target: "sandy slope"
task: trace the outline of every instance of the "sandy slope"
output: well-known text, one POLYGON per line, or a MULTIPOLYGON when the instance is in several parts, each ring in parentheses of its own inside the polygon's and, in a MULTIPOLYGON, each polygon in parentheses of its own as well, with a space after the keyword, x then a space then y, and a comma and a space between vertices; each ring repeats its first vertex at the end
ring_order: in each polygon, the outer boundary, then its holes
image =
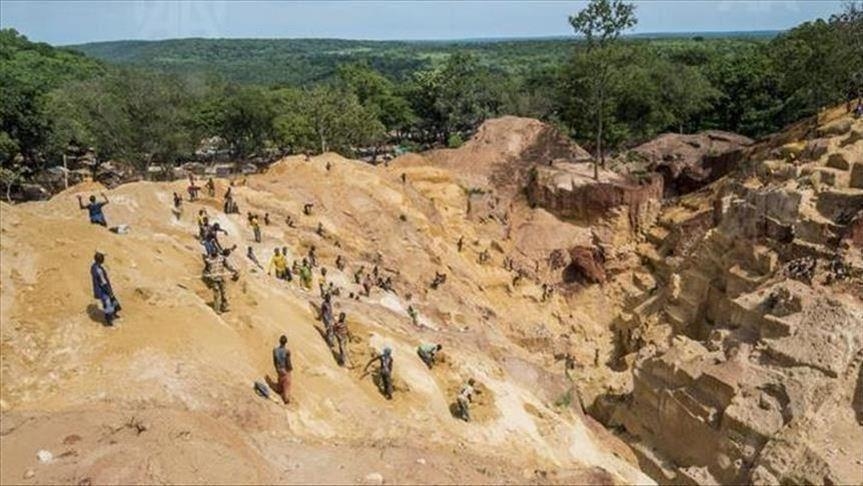
MULTIPOLYGON (((593 320, 581 316, 563 323, 570 314, 560 296, 541 304, 538 283, 528 281, 515 288, 500 263, 504 254, 529 256, 533 243, 525 235, 543 226, 544 211, 512 206, 517 231, 503 240, 501 224, 467 215, 467 183, 442 166, 408 164, 377 168, 328 153, 307 162, 296 156, 279 162, 266 174, 249 178, 234 190, 243 215, 222 215, 216 199, 186 204, 179 222, 171 214, 171 192, 184 190, 184 183, 133 183, 109 192, 108 222, 130 224, 132 232, 120 236, 88 224, 74 197, 96 189, 78 186, 48 201, 0 207, 2 311, 2 417, 2 483, 91 482, 356 482, 377 471, 389 482, 650 482, 627 461, 629 450, 574 409, 554 405, 566 387, 560 363, 532 351, 519 336, 548 323, 586 335, 593 320), (209 306, 211 296, 200 278, 200 254, 193 214, 205 206, 230 233, 225 242, 252 246, 264 264, 275 245, 288 247, 296 259, 314 245, 330 279, 343 289, 334 310, 346 312, 354 341, 351 345, 352 370, 339 368, 314 325, 319 296, 262 274, 239 252, 231 258, 242 270, 242 279, 228 288, 232 311, 219 317, 209 306), (294 403, 286 408, 255 396, 251 384, 271 372, 270 351, 280 333, 287 333, 294 358, 294 403), (88 267, 95 249, 108 253, 107 266, 125 312, 115 329, 104 328, 91 296, 88 267), (385 400, 358 367, 385 344, 394 346, 397 393, 392 403, 385 400), (448 411, 459 383, 472 375, 486 389, 476 410, 477 421, 464 425, 448 411), (395 295, 375 288, 370 297, 351 301, 346 294, 358 291, 351 274, 360 264, 369 269, 375 264, 395 281, 395 295), (424 340, 444 343, 446 363, 430 372, 415 355, 414 347, 424 340), (244 216, 247 209, 272 215, 262 244, 254 244, 244 216), (427 288, 436 270, 448 273, 448 281, 438 291, 427 288), (413 327, 405 311, 410 303, 420 310, 423 328, 413 327), (41 465, 35 456, 38 449, 51 450, 56 460, 41 465), (348 259, 346 273, 338 272, 332 263, 338 253, 348 259), (492 262, 479 265, 478 254, 491 248, 492 262), (300 208, 306 202, 315 203, 313 215, 304 217, 300 208), (283 219, 290 213, 298 224, 289 229, 283 219), (459 236, 465 236, 464 251, 455 249, 459 236), (313 232, 320 222, 325 230, 324 238, 313 232)), ((581 229, 547 231, 550 238, 577 238, 581 229)), ((601 308, 584 310, 585 316, 604 312, 601 308)), ((219 196, 227 181, 219 181, 219 196)))

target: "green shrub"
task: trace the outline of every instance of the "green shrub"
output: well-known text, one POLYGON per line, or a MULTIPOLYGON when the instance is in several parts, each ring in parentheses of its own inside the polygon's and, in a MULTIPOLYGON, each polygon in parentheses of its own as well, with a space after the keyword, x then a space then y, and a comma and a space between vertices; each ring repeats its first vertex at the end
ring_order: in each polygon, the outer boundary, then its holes
POLYGON ((464 142, 460 135, 456 133, 449 136, 447 140, 447 146, 450 148, 457 148, 461 146, 464 142))

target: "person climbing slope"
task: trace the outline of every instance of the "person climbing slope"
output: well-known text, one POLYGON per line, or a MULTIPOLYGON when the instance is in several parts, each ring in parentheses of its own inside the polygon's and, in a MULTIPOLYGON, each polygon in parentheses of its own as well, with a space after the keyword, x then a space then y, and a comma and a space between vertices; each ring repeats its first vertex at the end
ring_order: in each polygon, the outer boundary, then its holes
POLYGON ((267 273, 269 275, 275 273, 275 277, 279 279, 286 279, 287 271, 287 261, 284 255, 280 253, 279 249, 278 247, 274 249, 274 253, 269 262, 267 273))
POLYGON ((189 186, 187 187, 187 191, 189 195, 189 200, 192 201, 198 200, 197 199, 198 192, 201 188, 195 184, 195 179, 193 174, 189 174, 189 186))
POLYGON ((306 290, 310 290, 312 287, 312 280, 313 276, 311 267, 309 265, 308 260, 304 258, 298 272, 299 273, 300 281, 302 285, 306 290))
POLYGON ((118 312, 122 309, 114 294, 107 272, 104 267, 105 255, 97 251, 94 256, 94 261, 90 269, 91 276, 93 287, 94 297, 100 301, 103 311, 107 326, 113 326, 113 322, 118 316, 118 312))
POLYGON ((254 238, 255 242, 260 243, 261 241, 261 232, 260 223, 257 215, 253 214, 250 219, 250 224, 253 230, 254 238))
POLYGON ((362 286, 364 295, 369 298, 372 285, 372 281, 370 275, 366 274, 363 279, 362 286))
POLYGON ((286 346, 288 341, 286 335, 281 335, 279 339, 279 345, 273 349, 273 362, 277 375, 277 381, 276 392, 280 394, 284 404, 288 404, 290 401, 291 375, 292 371, 291 352, 286 346))
POLYGON ((474 394, 478 394, 479 392, 475 387, 475 380, 471 377, 467 383, 463 385, 457 397, 457 402, 459 418, 467 422, 471 420, 469 411, 472 400, 474 394))
POLYGON ((197 215, 197 222, 199 233, 198 237, 200 241, 203 241, 206 235, 209 225, 209 218, 205 209, 200 209, 197 215))
POLYGON ((182 199, 177 192, 173 192, 173 207, 172 211, 178 221, 181 217, 182 213, 182 199))
POLYGON ((419 317, 418 313, 415 308, 411 305, 409 305, 407 311, 408 314, 411 319, 413 325, 415 326, 419 326, 419 317))
POLYGON ((219 222, 215 222, 211 225, 207 226, 202 243, 204 246, 208 255, 223 252, 223 247, 218 239, 218 233, 228 234, 226 230, 222 229, 219 222))
POLYGON ((313 268, 317 266, 316 249, 316 248, 313 244, 308 251, 307 260, 309 265, 313 268))
POLYGON ((239 272, 231 266, 227 259, 231 250, 223 250, 223 251, 210 254, 204 257, 204 261, 205 265, 202 277, 213 292, 213 309, 218 313, 223 313, 229 311, 227 299, 225 293, 225 277, 229 271, 233 281, 239 278, 239 272))
POLYGON ((282 246, 282 254, 285 259, 285 279, 289 282, 293 282, 293 276, 291 267, 288 264, 288 258, 289 252, 287 246, 282 246))
POLYGON ((333 348, 334 319, 331 298, 330 294, 325 294, 320 309, 320 317, 325 329, 325 339, 329 347, 333 348))
POLYGON ((341 312, 334 326, 334 332, 337 342, 339 350, 338 359, 338 364, 343 367, 345 366, 348 334, 346 319, 346 313, 341 312))
POLYGON ((430 370, 436 362, 436 355, 442 348, 442 344, 425 343, 421 343, 417 348, 417 354, 430 370))
POLYGON ((107 227, 107 222, 102 208, 110 202, 104 193, 100 193, 104 200, 105 201, 99 202, 96 201, 96 197, 92 194, 89 198, 89 203, 86 205, 83 204, 82 199, 80 195, 77 196, 79 204, 79 208, 82 210, 87 210, 89 215, 90 224, 98 224, 107 227))
POLYGON ((247 255, 246 253, 247 258, 255 264, 259 269, 263 270, 263 268, 259 261, 254 253, 252 246, 248 246, 247 249, 247 255))
POLYGON ((214 182, 212 178, 208 178, 208 179, 205 185, 209 197, 214 197, 215 195, 215 186, 214 182))
POLYGON ((379 368, 378 372, 380 377, 380 385, 381 391, 389 401, 393 398, 392 393, 393 393, 392 374, 394 362, 393 363, 392 351, 390 347, 385 347, 380 355, 373 357, 364 367, 363 372, 366 373, 370 365, 376 361, 379 361, 379 368))

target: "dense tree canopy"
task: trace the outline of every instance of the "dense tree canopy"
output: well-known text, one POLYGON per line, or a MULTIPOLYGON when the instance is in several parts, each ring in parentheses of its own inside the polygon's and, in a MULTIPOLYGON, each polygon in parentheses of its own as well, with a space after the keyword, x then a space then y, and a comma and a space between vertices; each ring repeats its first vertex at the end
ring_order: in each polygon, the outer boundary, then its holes
POLYGON ((566 128, 575 139, 596 153, 636 144, 665 131, 691 132, 716 127, 752 136, 765 135, 822 108, 859 95, 863 84, 863 10, 860 3, 851 3, 829 19, 810 21, 772 38, 711 36, 654 38, 622 37, 621 33, 637 21, 632 6, 618 0, 595 0, 569 20, 580 38, 521 41, 456 42, 381 42, 314 40, 203 40, 105 43, 82 48, 112 62, 102 62, 72 50, 32 42, 11 29, 0 30, 0 179, 5 189, 44 168, 58 165, 70 146, 93 148, 100 160, 119 159, 141 168, 191 159, 202 140, 218 137, 237 160, 265 154, 335 150, 351 157, 359 150, 391 143, 458 146, 485 118, 507 114, 536 117, 566 128))

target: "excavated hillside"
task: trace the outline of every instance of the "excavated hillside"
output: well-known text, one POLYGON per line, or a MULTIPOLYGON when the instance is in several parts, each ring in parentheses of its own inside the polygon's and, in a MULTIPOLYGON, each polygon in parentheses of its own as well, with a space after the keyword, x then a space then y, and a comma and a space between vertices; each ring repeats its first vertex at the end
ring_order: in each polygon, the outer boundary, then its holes
POLYGON ((263 174, 233 181, 241 216, 219 211, 228 180, 218 180, 217 197, 186 203, 179 220, 171 213, 171 193, 184 191, 186 183, 133 183, 109 191, 108 222, 130 224, 130 232, 118 235, 88 224, 74 197, 100 190, 83 184, 44 202, 1 206, 2 364, 1 482, 442 483, 860 483, 863 468, 863 123, 836 109, 755 144, 725 133, 730 155, 707 172, 694 166, 711 160, 694 151, 683 174, 695 181, 667 190, 668 174, 600 172, 596 182, 587 152, 537 120, 509 117, 486 121, 473 139, 460 148, 404 155, 378 168, 329 153, 309 159, 288 156, 263 174), (202 264, 194 215, 203 207, 229 232, 222 243, 251 246, 264 265, 273 248, 287 246, 291 260, 302 258, 313 245, 327 280, 340 289, 333 308, 346 314, 351 336, 348 368, 340 368, 321 336, 318 319, 320 267, 311 293, 265 274, 238 251, 231 258, 242 276, 227 286, 232 311, 217 315, 200 274, 202 264), (256 396, 252 383, 272 376, 271 349, 282 332, 288 335, 294 362, 294 402, 286 407, 256 396), (115 328, 104 328, 90 288, 89 263, 96 249, 107 253, 107 267, 125 312, 115 328), (395 398, 387 401, 361 366, 385 345, 395 349, 395 398), (472 376, 481 388, 470 424, 455 419, 451 411, 458 386, 472 376), (393 280, 392 292, 377 287, 362 297, 353 275, 362 266, 393 280), (414 351, 421 342, 442 342, 443 362, 428 370, 414 351), (271 215, 260 244, 254 243, 245 212, 271 215), (340 254, 348 266, 340 272, 333 263, 340 254), (39 450, 52 451, 53 459, 41 463, 39 450), (446 274, 446 281, 432 289, 436 274, 446 274), (409 306, 419 311, 415 325, 408 313, 409 306))
POLYGON ((619 316, 620 365, 631 372, 631 380, 595 400, 592 413, 621 432, 634 448, 644 470, 658 481, 678 483, 857 484, 863 480, 863 238, 863 122, 839 108, 800 123, 751 147, 735 171, 701 190, 666 205, 637 252, 657 283, 655 289, 619 316))
POLYGON ((545 211, 500 201, 494 183, 475 181, 479 174, 492 175, 529 152, 545 148, 561 157, 579 150, 533 119, 490 120, 475 140, 448 156, 476 162, 476 171, 463 175, 443 164, 395 161, 386 169, 328 154, 313 158, 289 157, 273 165, 267 173, 236 181, 232 191, 242 214, 226 215, 219 209, 229 181, 217 180, 217 197, 184 203, 179 220, 171 213, 172 192, 185 193, 186 182, 126 184, 106 193, 111 202, 105 209, 109 224, 129 224, 129 233, 117 234, 88 223, 75 198, 102 190, 86 182, 46 201, 0 207, 2 214, 2 431, 2 483, 129 483, 140 482, 299 483, 412 482, 435 483, 650 483, 627 446, 584 413, 565 371, 565 361, 547 349, 563 329, 578 343, 607 325, 586 313, 575 318, 562 295, 542 296, 541 282, 529 276, 514 282, 514 268, 544 257, 549 248, 586 238, 584 229, 561 224, 545 211), (345 312, 351 336, 348 368, 340 368, 321 336, 318 319, 320 268, 316 268, 313 292, 266 275, 243 255, 249 245, 264 265, 275 247, 287 246, 291 259, 302 258, 313 245, 328 280, 341 290, 334 300, 335 313, 345 312), (210 307, 212 295, 200 278, 202 264, 195 215, 202 207, 229 232, 222 243, 240 247, 230 258, 241 271, 240 281, 227 283, 231 312, 219 315, 210 307), (256 396, 252 383, 273 377, 271 351, 281 333, 287 334, 294 364, 292 404, 285 406, 256 396), (124 311, 115 328, 106 328, 92 295, 88 270, 95 249, 107 254, 106 266, 124 311), (361 367, 386 345, 395 349, 395 398, 387 401, 361 367), (470 424, 455 419, 451 411, 459 385, 472 376, 480 388, 470 424), (369 297, 361 296, 352 274, 361 266, 392 278, 393 292, 374 287, 369 297), (423 341, 443 344, 443 361, 430 371, 418 358, 414 348, 423 341), (271 216, 260 244, 254 243, 245 216, 247 211, 271 216), (438 271, 448 277, 436 290, 429 287, 438 271), (417 326, 406 312, 410 305, 419 311, 417 326), (348 264, 342 272, 333 263, 340 254, 348 264), (513 137, 511 144, 500 148, 494 138, 513 137), (44 462, 36 457, 42 449, 54 457, 44 462), (311 215, 303 214, 304 204, 313 204, 311 215))

